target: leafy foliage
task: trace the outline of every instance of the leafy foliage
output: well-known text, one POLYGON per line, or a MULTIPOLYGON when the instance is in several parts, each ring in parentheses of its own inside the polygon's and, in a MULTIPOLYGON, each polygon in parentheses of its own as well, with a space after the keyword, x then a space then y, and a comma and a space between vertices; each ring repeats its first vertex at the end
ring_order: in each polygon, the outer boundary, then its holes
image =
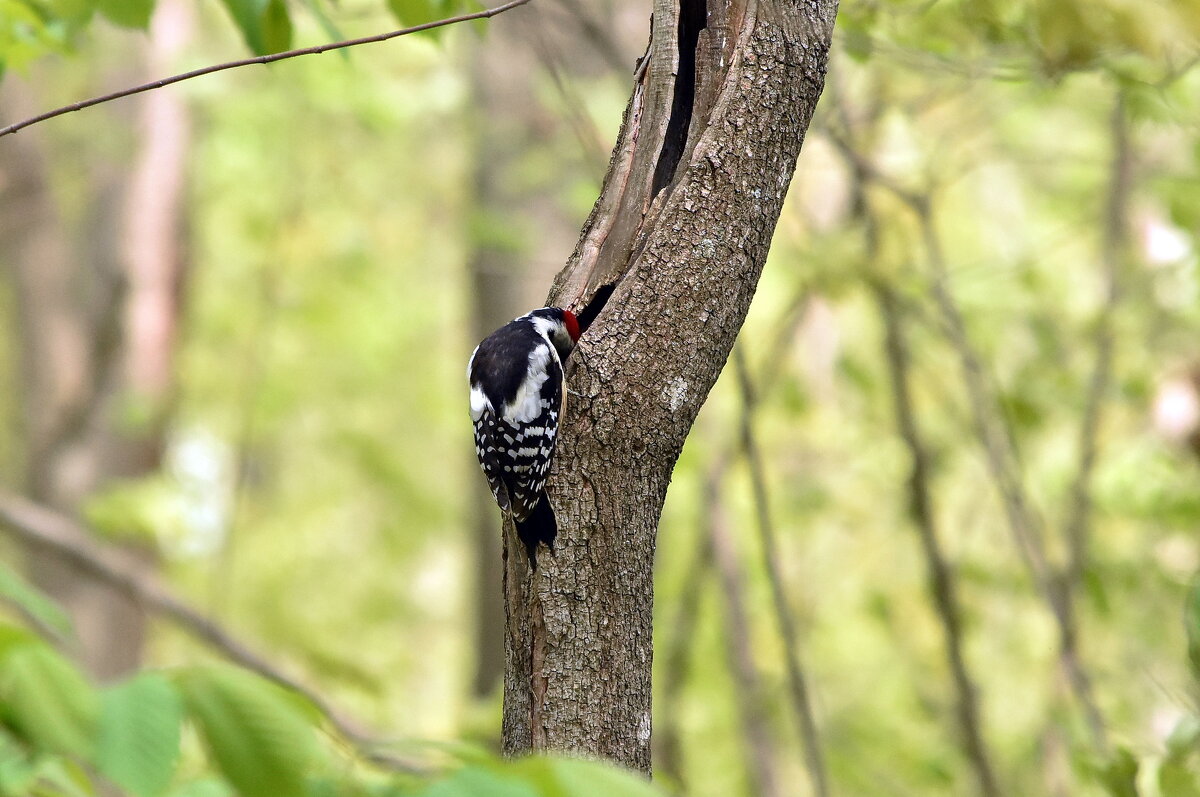
MULTIPOLYGON (((22 69, 44 54, 71 50, 97 15, 120 27, 147 30, 155 8, 155 0, 0 0, 0 76, 9 68, 22 69)), ((286 0, 220 0, 248 49, 258 55, 281 52, 292 48, 296 21, 286 0)), ((389 9, 397 21, 404 26, 413 26, 483 8, 476 0, 385 0, 381 5, 389 9)), ((327 0, 306 0, 305 5, 332 41, 343 37, 339 27, 325 8, 327 0)), ((432 37, 441 36, 436 29, 423 34, 432 37)))
POLYGON ((0 597, 16 606, 50 631, 62 636, 69 636, 72 632, 70 620, 66 613, 56 604, 30 585, 6 564, 0 563, 0 597))
POLYGON ((222 0, 242 34, 248 47, 257 54, 266 54, 289 49, 292 36, 292 25, 287 8, 282 0, 222 0))
POLYGON ((315 741, 312 728, 297 705, 278 689, 241 671, 223 667, 196 667, 181 673, 178 681, 190 713, 198 722, 208 748, 221 770, 241 794, 252 797, 300 793, 315 755, 315 741))
POLYGON ((284 795, 388 795, 422 797, 593 797, 604 795, 651 797, 661 793, 635 776, 595 762, 535 758, 506 763, 475 753, 473 763, 428 776, 391 778, 366 768, 356 777, 322 763, 337 751, 318 744, 321 716, 303 707, 298 698, 252 674, 226 665, 199 665, 166 672, 144 672, 114 686, 98 691, 66 660, 39 639, 16 626, 0 626, 0 795, 41 797, 94 797, 104 785, 93 770, 134 797, 230 797, 280 797, 284 795), (220 778, 186 776, 185 722, 199 730, 220 778))
POLYGON ((181 727, 183 719, 183 702, 170 681, 158 673, 145 673, 102 691, 96 761, 98 768, 106 777, 136 797, 155 797, 164 793, 169 786, 180 755, 181 727))

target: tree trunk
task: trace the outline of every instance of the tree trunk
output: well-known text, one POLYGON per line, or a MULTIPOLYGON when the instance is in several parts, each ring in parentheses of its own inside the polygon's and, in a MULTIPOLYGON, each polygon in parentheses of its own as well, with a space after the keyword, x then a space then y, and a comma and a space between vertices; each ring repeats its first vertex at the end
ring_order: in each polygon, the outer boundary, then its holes
MULTIPOLYGON (((472 340, 480 340, 513 318, 536 306, 562 252, 573 244, 579 220, 564 208, 560 197, 564 176, 561 171, 538 181, 513 178, 530 172, 525 162, 563 137, 562 120, 539 99, 538 81, 546 71, 565 67, 574 76, 602 71, 605 63, 578 43, 588 37, 586 9, 577 9, 579 17, 555 23, 547 19, 502 15, 489 23, 488 35, 472 49, 471 79, 476 96, 471 105, 478 119, 474 127, 482 132, 475 143, 474 190, 471 230, 471 255, 468 262, 472 340), (569 64, 563 55, 572 52, 569 64)), ((477 698, 492 696, 504 672, 504 607, 497 599, 502 590, 502 543, 495 527, 496 504, 483 479, 477 479, 474 492, 474 543, 476 655, 472 692, 477 698)), ((592 44, 608 46, 607 56, 618 61, 622 56, 610 37, 592 44)), ((602 165, 587 173, 570 176, 600 178, 602 165)), ((611 15, 612 8, 596 10, 611 15)))
POLYGON ((724 365, 753 296, 809 120, 823 86, 837 0, 732 0, 726 2, 655 0, 650 51, 642 63, 603 188, 573 255, 553 285, 548 302, 575 309, 589 325, 568 365, 568 408, 548 489, 560 525, 555 553, 539 558, 539 571, 532 573, 510 527, 505 534, 506 649, 504 747, 508 755, 551 748, 602 757, 648 772, 650 768, 653 565, 656 530, 671 473, 698 411, 724 365))

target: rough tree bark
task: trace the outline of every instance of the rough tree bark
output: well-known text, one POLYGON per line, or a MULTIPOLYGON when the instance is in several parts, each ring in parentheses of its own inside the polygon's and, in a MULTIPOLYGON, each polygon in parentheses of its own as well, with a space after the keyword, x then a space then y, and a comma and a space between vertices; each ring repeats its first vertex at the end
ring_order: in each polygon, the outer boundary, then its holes
MULTIPOLYGON (((471 229, 471 254, 467 262, 473 340, 480 340, 511 319, 537 306, 564 250, 574 243, 578 220, 561 203, 562 179, 600 178, 603 163, 592 170, 592 158, 538 181, 513 178, 527 169, 526 161, 563 135, 561 115, 546 106, 537 89, 545 70, 564 70, 574 77, 606 71, 608 59, 632 65, 636 52, 624 59, 614 38, 589 35, 587 10, 607 18, 630 0, 603 3, 599 8, 593 5, 566 19, 501 16, 489 22, 488 35, 472 49, 473 108, 480 121, 474 149, 474 200, 471 229), (606 46, 603 56, 591 51, 606 46)), ((476 661, 472 692, 478 697, 491 696, 502 681, 504 666, 504 607, 495 597, 502 591, 502 544, 495 528, 495 501, 481 478, 475 483, 475 568, 476 661)))
POLYGON ((578 246, 551 288, 548 303, 574 308, 589 325, 568 365, 568 408, 548 489, 560 525, 555 554, 539 557, 539 570, 532 574, 510 527, 505 530, 506 661, 503 742, 507 754, 551 748, 602 757, 648 772, 650 768, 653 565, 656 529, 670 476, 692 423, 725 363, 753 296, 811 115, 822 90, 837 1, 826 0, 655 0, 649 51, 641 64, 601 195, 583 230, 578 246))

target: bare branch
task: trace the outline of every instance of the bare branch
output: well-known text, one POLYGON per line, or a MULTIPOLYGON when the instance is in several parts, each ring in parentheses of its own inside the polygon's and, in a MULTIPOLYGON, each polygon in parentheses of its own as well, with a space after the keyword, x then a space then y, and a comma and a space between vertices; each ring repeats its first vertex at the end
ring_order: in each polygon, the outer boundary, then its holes
POLYGON ((973 423, 984 452, 986 463, 999 492, 1006 518, 1021 557, 1031 575, 1035 587, 1048 606, 1055 621, 1059 637, 1059 660, 1072 693, 1081 706, 1095 749, 1102 754, 1107 754, 1108 745, 1104 722, 1094 698, 1089 677, 1078 656, 1078 633, 1069 586, 1049 560, 1042 534, 1042 525, 1034 510, 1022 480, 1013 436, 990 392, 983 364, 968 335, 963 314, 949 288, 949 271, 934 220, 933 204, 930 192, 914 193, 905 189, 881 171, 856 148, 847 131, 831 131, 830 134, 856 175, 856 179, 883 187, 906 205, 917 218, 930 272, 930 289, 942 318, 945 335, 959 358, 973 423))
POLYGON ((929 586, 934 606, 945 633, 946 655, 958 694, 957 713, 966 755, 975 771, 981 793, 987 797, 996 797, 1000 792, 983 736, 976 688, 965 663, 961 609, 952 568, 941 547, 935 516, 930 481, 930 456, 918 429, 910 388, 911 362, 903 330, 899 305, 893 289, 881 282, 874 286, 885 328, 885 352, 889 367, 897 426, 910 454, 911 468, 909 479, 909 514, 918 533, 929 571, 929 586))
POLYGON ((64 106, 4 127, 0 129, 0 137, 13 133, 37 123, 59 116, 111 101, 220 71, 256 64, 267 64, 299 56, 315 54, 366 44, 380 42, 402 36, 468 21, 490 18, 531 1, 529 0, 512 0, 507 3, 491 9, 430 22, 381 34, 298 49, 222 63, 190 71, 64 106))
POLYGON ((1132 158, 1123 90, 1118 89, 1110 123, 1113 148, 1109 194, 1105 213, 1102 258, 1106 294, 1095 328, 1095 366, 1088 389, 1080 433, 1078 470, 1071 491, 1071 506, 1065 530, 1069 553, 1065 577, 1069 585, 1078 585, 1085 566, 1092 503, 1090 484, 1096 461, 1101 410, 1111 380, 1114 354, 1114 314, 1121 296, 1120 273, 1129 226, 1128 207, 1132 178, 1132 158))
POLYGON ((770 513, 764 468, 753 429, 752 418, 756 401, 741 347, 735 347, 732 354, 743 404, 740 429, 742 446, 750 473, 758 530, 760 535, 764 569, 768 578, 774 607, 784 645, 786 670, 793 707, 803 743, 806 763, 813 794, 822 797, 828 794, 827 776, 811 698, 798 652, 799 638, 795 628, 795 622, 783 588, 783 579, 779 569, 779 555, 775 532, 770 513))
POLYGON ((1096 749, 1105 754, 1108 746, 1104 723, 1092 692, 1090 680, 1078 656, 1078 632, 1071 595, 1048 558, 1040 524, 1022 482, 1010 433, 996 417, 1003 417, 989 395, 983 366, 969 338, 962 313, 948 286, 948 269, 934 225, 931 204, 926 196, 924 203, 912 209, 917 213, 932 273, 932 293, 946 323, 948 338, 958 354, 975 426, 984 450, 989 468, 1000 491, 1003 505, 1011 529, 1039 592, 1043 595, 1058 626, 1061 664, 1071 689, 1082 708, 1096 749))
POLYGON ((686 678, 689 658, 695 639, 695 631, 698 621, 703 588, 708 580, 712 564, 712 551, 710 539, 706 534, 696 541, 692 558, 686 571, 686 579, 677 599, 673 620, 668 626, 672 631, 668 645, 661 655, 663 662, 661 681, 662 687, 661 703, 664 728, 655 732, 656 770, 665 774, 681 785, 681 791, 686 793, 688 784, 684 780, 683 758, 677 720, 680 711, 681 695, 686 678))
POLYGON ((766 713, 767 702, 762 682, 751 653, 753 649, 749 629, 749 614, 744 599, 745 587, 738 560, 723 513, 720 481, 723 469, 718 467, 710 476, 705 494, 702 522, 706 529, 710 549, 720 580, 726 619, 726 653, 740 699, 736 701, 743 729, 748 768, 751 778, 751 792, 760 797, 775 797, 779 792, 766 713))
POLYGON ((0 491, 0 527, 8 530, 24 544, 45 550, 69 561, 138 603, 145 609, 161 615, 237 664, 303 696, 322 712, 339 734, 354 744, 363 757, 377 764, 401 771, 420 772, 425 769, 418 764, 374 749, 372 738, 356 723, 343 715, 323 696, 285 673, 151 578, 138 571, 116 550, 103 548, 92 541, 90 533, 70 518, 15 495, 0 491))
MULTIPOLYGON (((686 787, 682 777, 682 757, 677 730, 671 724, 671 718, 677 713, 693 631, 697 621, 702 590, 712 569, 714 553, 710 534, 702 534, 686 572, 687 578, 678 598, 670 645, 663 656, 663 715, 667 720, 666 730, 656 732, 656 768, 686 787)), ((757 397, 759 402, 774 387, 787 360, 788 351, 795 339, 795 329, 804 318, 810 292, 804 285, 796 293, 783 311, 779 324, 770 337, 757 380, 757 397)), ((706 495, 713 496, 736 459, 738 440, 729 440, 713 461, 708 474, 706 495)))

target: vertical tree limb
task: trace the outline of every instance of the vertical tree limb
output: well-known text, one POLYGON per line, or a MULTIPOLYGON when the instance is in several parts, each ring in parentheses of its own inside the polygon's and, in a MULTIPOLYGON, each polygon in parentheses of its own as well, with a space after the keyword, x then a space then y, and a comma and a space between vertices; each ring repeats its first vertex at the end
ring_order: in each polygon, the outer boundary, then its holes
POLYGON ((740 427, 741 445, 749 470, 764 570, 770 587, 774 612, 783 642, 785 663, 791 703, 804 749, 804 756, 813 794, 822 797, 828 793, 826 770, 812 701, 803 668, 799 658, 799 639, 792 611, 784 590, 782 573, 779 568, 780 555, 769 506, 764 467, 753 430, 752 417, 756 401, 741 349, 734 349, 733 358, 742 400, 740 427))
POLYGON ((725 646, 730 669, 737 687, 736 702, 742 727, 744 752, 750 777, 751 793, 759 797, 774 797, 780 793, 774 762, 774 748, 767 723, 767 697, 751 653, 753 646, 750 635, 749 613, 744 602, 745 587, 735 549, 730 539, 720 495, 721 486, 718 479, 709 479, 705 495, 705 510, 703 519, 720 582, 725 614, 726 639, 725 646))
POLYGON ((1078 632, 1071 595, 1046 552, 1042 526, 1023 483, 1011 433, 989 389, 982 362, 969 337, 963 314, 949 287, 949 271, 936 227, 931 195, 906 190, 884 174, 856 149, 848 134, 830 130, 831 138, 861 180, 882 187, 898 199, 916 216, 930 274, 930 289, 941 317, 944 334, 958 357, 974 430, 980 442, 987 467, 998 490, 1006 520, 1018 550, 1038 592, 1050 610, 1059 638, 1059 661, 1069 687, 1084 716, 1093 748, 1102 756, 1107 754, 1108 744, 1103 718, 1094 698, 1090 678, 1078 655, 1078 632))
POLYGON ((1110 118, 1110 131, 1113 148, 1109 187, 1103 223, 1101 259, 1103 268, 1104 298, 1095 328, 1095 364, 1088 388, 1079 435, 1079 465, 1071 490, 1071 498, 1065 532, 1068 548, 1068 559, 1064 576, 1068 589, 1077 588, 1086 565, 1091 509, 1091 480, 1096 463, 1103 403, 1112 379, 1114 352, 1114 315, 1121 296, 1121 264, 1125 255, 1129 226, 1129 202, 1132 184, 1132 155, 1123 89, 1118 88, 1110 118))
POLYGON ((671 631, 662 666, 661 714, 667 726, 659 730, 653 738, 658 771, 679 784, 685 794, 688 790, 683 764, 682 746, 676 720, 680 711, 681 696, 686 679, 690 654, 692 650, 699 614, 703 588, 710 579, 713 554, 709 535, 699 535, 692 558, 685 572, 685 581, 678 597, 670 626, 671 631))
POLYGON ((930 484, 930 457, 919 431, 913 406, 909 376, 911 364, 897 299, 891 287, 879 281, 873 285, 885 327, 885 350, 892 387, 894 411, 900 434, 909 452, 911 467, 908 483, 909 496, 908 511, 916 529, 927 565, 931 597, 945 636, 946 655, 957 693, 956 712, 964 752, 974 771, 980 792, 987 797, 996 797, 1000 791, 983 734, 976 687, 968 671, 963 650, 964 645, 960 603, 951 566, 943 552, 938 533, 930 484))
POLYGON ((807 126, 823 85, 835 0, 734 0, 729 3, 657 0, 649 55, 631 98, 602 192, 573 255, 550 291, 549 302, 581 310, 590 304, 593 320, 568 364, 572 392, 548 489, 560 525, 555 554, 541 557, 537 574, 528 573, 523 554, 506 534, 507 649, 504 748, 510 755, 532 749, 560 749, 605 757, 648 772, 650 765, 650 689, 654 538, 669 478, 695 416, 720 372, 749 306, 807 126))

